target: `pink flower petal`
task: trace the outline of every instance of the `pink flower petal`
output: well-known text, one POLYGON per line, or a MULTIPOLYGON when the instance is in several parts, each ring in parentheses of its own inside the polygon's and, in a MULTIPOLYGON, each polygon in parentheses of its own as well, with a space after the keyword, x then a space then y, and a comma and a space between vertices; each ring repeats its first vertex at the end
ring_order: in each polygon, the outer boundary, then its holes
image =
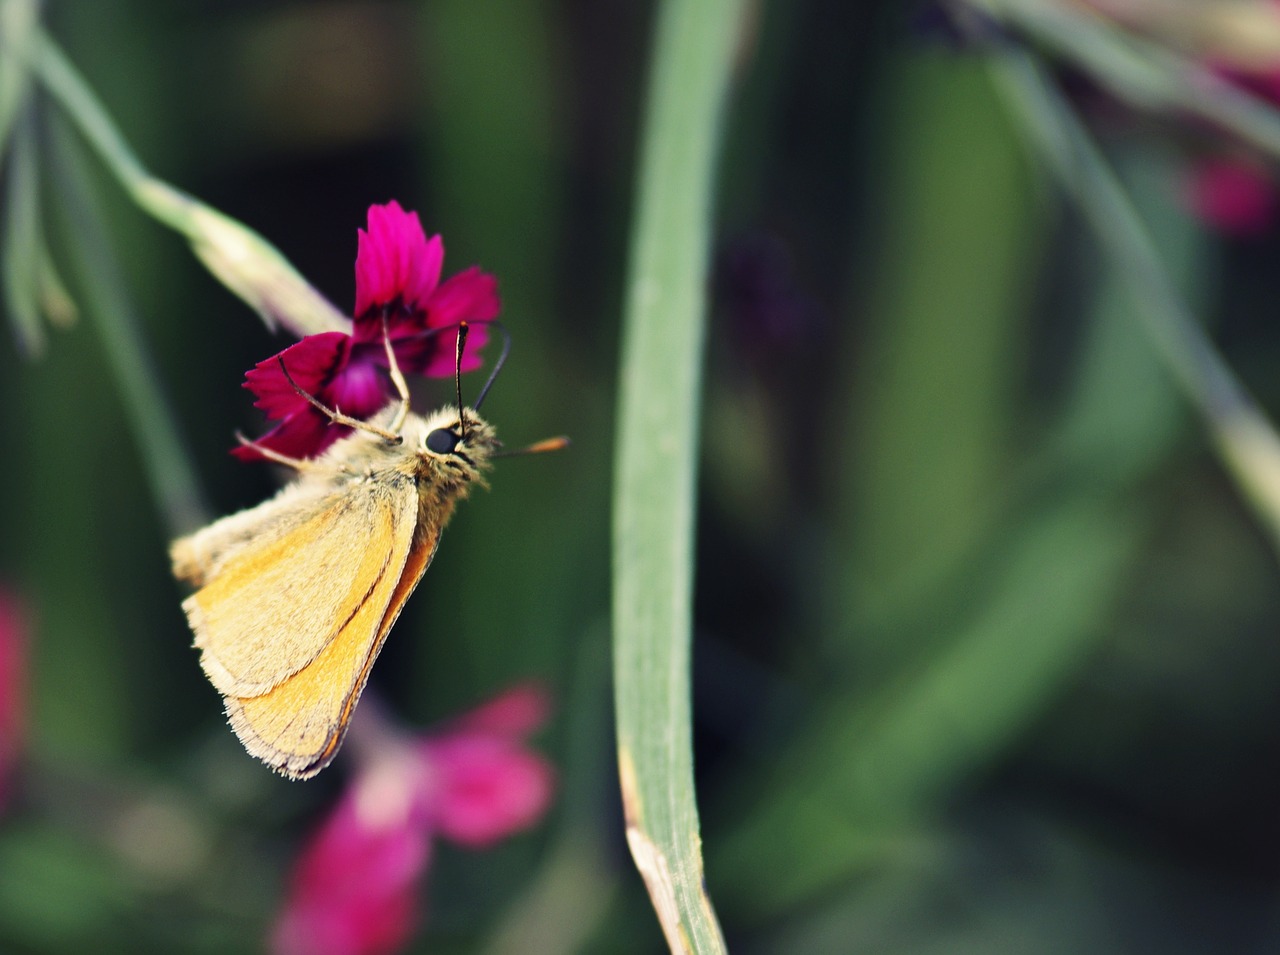
POLYGON ((358 344, 353 347, 351 358, 347 365, 324 392, 324 400, 331 407, 353 417, 364 419, 374 414, 396 397, 394 387, 388 372, 384 347, 380 344, 358 344))
POLYGON ((392 304, 398 299, 412 309, 418 309, 439 283, 443 259, 443 243, 438 235, 427 239, 417 214, 404 211, 397 202, 393 201, 383 206, 371 206, 368 213, 368 231, 359 230, 356 269, 356 293, 355 316, 365 316, 371 309, 392 304))
MULTIPOLYGON (((254 439, 254 443, 284 456, 301 459, 317 456, 341 437, 351 432, 349 428, 333 425, 328 418, 313 408, 308 407, 289 416, 276 427, 264 435, 254 439)), ((230 450, 233 455, 243 461, 265 460, 264 456, 252 446, 238 445, 230 450)))
POLYGON ((541 683, 531 682, 516 686, 456 720, 422 743, 422 752, 430 761, 437 783, 435 806, 440 833, 464 845, 483 847, 534 824, 547 810, 554 791, 554 772, 546 760, 524 746, 522 739, 544 726, 551 708, 549 695, 541 683))
POLYGON ((368 902, 358 907, 325 906, 310 910, 295 908, 287 910, 277 922, 271 933, 270 950, 274 955, 392 955, 405 947, 416 924, 414 893, 404 892, 368 902))
MULTIPOLYGON (((420 375, 428 377, 453 377, 456 365, 457 328, 447 327, 435 332, 398 340, 395 345, 397 360, 406 374, 420 375)), ((489 331, 485 325, 472 325, 469 330, 461 367, 464 372, 474 370, 483 364, 480 351, 488 341, 489 331)))
POLYGON ((410 749, 401 756, 386 760, 361 773, 301 854, 294 867, 285 904, 270 935, 273 955, 388 955, 403 948, 415 925, 420 887, 430 864, 431 818, 417 798, 426 782, 410 749))
POLYGON ((535 824, 549 807, 554 787, 554 772, 543 758, 510 739, 480 734, 462 733, 424 743, 423 750, 437 772, 436 820, 441 834, 464 846, 484 847, 535 824))
POLYGON ((1249 163, 1231 159, 1213 159, 1201 163, 1194 170, 1187 187, 1188 201, 1194 213, 1208 224, 1227 234, 1243 237, 1259 235, 1267 230, 1275 220, 1276 200, 1274 185, 1263 170, 1249 163))
POLYGON ((287 897, 271 933, 272 955, 390 955, 405 946, 417 922, 420 891, 431 861, 431 839, 438 833, 468 847, 483 847, 535 823, 549 807, 554 786, 554 771, 542 757, 526 748, 519 738, 541 724, 550 708, 545 692, 533 683, 516 688, 453 723, 454 729, 430 734, 413 743, 384 721, 365 722, 362 732, 353 733, 349 745, 362 746, 357 776, 298 858, 289 881, 287 897))
POLYGON ((12 786, 12 775, 24 744, 26 716, 26 665, 27 631, 23 611, 16 598, 0 590, 0 810, 7 804, 12 786))
POLYGON ((500 301, 497 291, 497 281, 494 276, 473 266, 448 279, 435 290, 426 303, 428 314, 427 324, 431 327, 442 327, 454 325, 463 320, 474 322, 487 321, 496 318, 500 310, 500 301))
POLYGON ((270 418, 278 419, 310 407, 309 403, 292 387, 281 368, 282 360, 294 384, 315 397, 320 397, 333 379, 348 363, 351 347, 351 338, 342 332, 327 332, 309 336, 258 364, 246 374, 244 386, 252 391, 256 397, 255 406, 265 411, 270 418))
MULTIPOLYGON (((423 314, 414 316, 419 325, 414 329, 404 322, 396 325, 394 344, 397 358, 406 373, 434 377, 450 377, 454 374, 456 359, 456 336, 450 330, 462 321, 481 323, 490 321, 501 311, 496 278, 474 266, 446 280, 430 297, 425 306, 425 331, 440 329, 439 333, 422 335, 423 314)), ((482 366, 481 351, 489 339, 489 329, 483 324, 473 324, 470 329, 461 366, 463 371, 471 371, 482 366)))
MULTIPOLYGON (((427 324, 433 328, 451 327, 462 321, 480 323, 495 319, 501 309, 496 278, 474 266, 444 281, 431 297, 427 305, 427 324)), ((430 377, 448 377, 454 373, 456 356, 454 347, 447 350, 439 350, 416 365, 417 373, 430 377)), ((472 324, 462 362, 462 371, 476 370, 482 363, 480 352, 490 336, 484 324, 472 324)), ((452 344, 455 340, 447 334, 444 338, 452 344)))
POLYGON ((526 737, 542 728, 548 720, 551 710, 551 699, 546 687, 540 683, 531 681, 514 686, 495 698, 458 718, 454 725, 459 729, 474 733, 489 733, 514 737, 526 737))

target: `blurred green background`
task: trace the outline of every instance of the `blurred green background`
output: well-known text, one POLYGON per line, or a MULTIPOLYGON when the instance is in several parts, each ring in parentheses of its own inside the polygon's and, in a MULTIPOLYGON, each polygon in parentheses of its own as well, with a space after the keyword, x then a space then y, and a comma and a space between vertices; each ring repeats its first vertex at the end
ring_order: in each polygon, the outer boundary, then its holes
MULTIPOLYGON (((1117 271, 1032 157, 977 52, 956 48, 901 4, 818 1, 751 5, 728 114, 715 242, 700 490, 694 667, 695 741, 708 885, 733 952, 1270 952, 1280 949, 1280 594, 1274 551, 1139 327, 1117 271)), ((151 170, 262 233, 344 312, 352 303, 355 235, 369 205, 395 198, 445 238, 447 274, 476 263, 498 276, 515 349, 485 411, 509 444, 567 432, 575 443, 563 454, 501 462, 490 491, 465 504, 385 651, 372 683, 405 722, 425 727, 532 675, 554 688, 558 715, 541 743, 562 771, 559 802, 543 828, 486 854, 442 848, 431 873, 427 924, 414 952, 658 952, 664 944, 624 845, 613 754, 609 658, 609 506, 619 321, 638 124, 653 14, 650 5, 487 1, 170 3, 159 0, 64 0, 47 4, 47 21, 151 170)), ((19 796, 0 820, 0 953, 257 951, 297 842, 339 792, 343 763, 305 786, 279 780, 242 753, 198 667, 165 556, 170 529, 154 504, 94 317, 87 314, 31 361, 0 336, 0 582, 26 600, 33 617, 29 752, 19 796)), ((155 368, 215 516, 269 495, 278 475, 231 459, 232 433, 263 428, 241 383, 244 370, 286 344, 197 265, 182 240, 142 216, 104 176, 98 193, 155 368)), ((1280 409, 1279 232, 1232 240, 1205 229, 1180 204, 1190 136, 1182 125, 1131 114, 1089 88, 1077 93, 1185 296, 1264 408, 1280 409)), ((49 196, 55 250, 83 237, 49 196)), ((419 408, 449 399, 446 381, 418 393, 419 408)))

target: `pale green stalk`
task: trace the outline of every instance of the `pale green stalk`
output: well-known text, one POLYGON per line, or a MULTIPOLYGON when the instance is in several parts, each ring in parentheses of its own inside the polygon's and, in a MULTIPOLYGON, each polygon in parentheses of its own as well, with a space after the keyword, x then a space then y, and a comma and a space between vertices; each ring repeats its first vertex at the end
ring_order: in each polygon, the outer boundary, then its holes
POLYGON ((13 323, 20 347, 29 356, 40 356, 46 343, 42 316, 63 327, 72 323, 77 315, 77 308, 61 278, 46 243, 40 208, 40 167, 34 130, 35 116, 29 109, 17 121, 6 161, 3 258, 0 264, 0 274, 5 307, 13 323))
POLYGON ((280 252, 254 231, 149 174, 130 149, 98 99, 51 38, 38 30, 31 43, 33 71, 121 184, 141 209, 188 238, 196 255, 220 281, 259 313, 268 326, 280 325, 300 336, 330 330, 350 331, 350 322, 296 272, 280 252))
POLYGON ((17 118, 27 100, 30 84, 28 60, 30 47, 36 28, 39 4, 34 0, 0 0, 0 42, 4 55, 0 56, 0 156, 4 153, 17 118))
POLYGON ((3 297, 21 347, 29 356, 42 352, 44 341, 41 311, 59 323, 73 316, 75 310, 51 262, 43 239, 39 215, 39 170, 30 97, 29 54, 38 22, 39 4, 32 0, 0 0, 0 103, 0 157, 7 157, 4 220, 3 297))
POLYGON ((693 775, 690 718, 690 658, 694 504, 714 164, 741 10, 739 0, 666 0, 660 5, 644 127, 623 336, 615 487, 613 611, 618 754, 629 844, 673 953, 715 953, 726 949, 705 887, 693 775))
POLYGON ((1199 412, 1224 459, 1258 516, 1280 543, 1280 436, 1223 360, 1188 307, 1155 250, 1149 231, 1084 128, 1030 54, 1011 52, 993 59, 993 72, 1042 157, 1093 228, 1098 241, 1129 287, 1137 314, 1180 387, 1199 412))
POLYGON ((140 451, 147 479, 170 534, 184 533, 208 521, 208 512, 192 465, 181 440, 179 428, 159 385, 159 379, 140 332, 138 318, 101 222, 101 215, 95 204, 79 146, 64 131, 58 149, 59 195, 69 222, 73 223, 77 241, 68 244, 77 278, 93 307, 88 310, 98 329, 107 361, 140 451))
POLYGON ((1280 114, 1269 104, 1217 75, 1208 65, 1129 32, 1082 4, 1061 0, 970 0, 972 5, 1083 69, 1089 76, 1119 97, 1142 109, 1175 110, 1210 123, 1271 154, 1280 156, 1280 114))
POLYGON ((17 121, 19 133, 13 137, 6 173, 4 217, 3 276, 3 295, 5 307, 13 323, 20 347, 28 355, 41 355, 46 342, 40 316, 38 284, 40 244, 39 240, 38 169, 34 138, 21 128, 32 125, 29 115, 17 121))

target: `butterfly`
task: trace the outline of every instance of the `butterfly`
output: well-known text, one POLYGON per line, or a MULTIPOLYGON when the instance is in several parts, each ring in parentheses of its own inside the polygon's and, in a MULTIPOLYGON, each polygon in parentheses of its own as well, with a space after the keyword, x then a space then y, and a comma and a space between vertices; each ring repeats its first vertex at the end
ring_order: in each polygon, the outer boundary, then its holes
MULTIPOLYGON (((500 446, 492 427, 461 401, 460 369, 467 324, 458 326, 457 402, 424 417, 409 411, 409 395, 388 342, 387 353, 400 397, 367 420, 350 419, 292 386, 335 423, 353 429, 315 459, 292 459, 245 440, 270 459, 295 469, 296 477, 273 498, 175 541, 170 549, 175 577, 199 588, 183 602, 203 671, 224 700, 228 721, 248 752, 287 777, 305 780, 327 766, 337 753, 371 669, 398 615, 430 564, 456 504, 484 479, 500 446)), ((554 437, 516 453, 552 450, 565 446, 567 439, 554 437)), ((505 359, 505 350, 475 405, 480 403, 505 359)))

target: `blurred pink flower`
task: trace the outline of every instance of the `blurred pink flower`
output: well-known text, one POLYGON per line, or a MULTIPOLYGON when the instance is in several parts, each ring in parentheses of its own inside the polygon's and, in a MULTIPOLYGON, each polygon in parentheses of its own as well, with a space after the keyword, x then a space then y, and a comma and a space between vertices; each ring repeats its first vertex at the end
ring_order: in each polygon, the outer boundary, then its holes
POLYGON ((1271 226, 1275 218, 1277 203, 1274 184, 1265 169, 1246 159, 1215 157, 1200 161, 1191 171, 1186 186, 1186 200, 1194 214, 1207 224, 1226 234, 1240 236, 1253 236, 1262 234, 1271 226))
POLYGON ((24 743, 26 714, 26 669, 27 631, 23 611, 16 598, 4 591, 0 591, 0 809, 5 808, 10 798, 13 774, 24 743))
MULTIPOLYGON (((1220 146, 1216 151, 1194 162, 1189 172, 1184 194, 1191 211, 1207 225, 1226 235, 1241 237, 1253 237, 1265 233, 1274 222, 1277 208, 1276 188, 1262 157, 1233 146, 1232 151, 1220 146)), ((1280 62, 1250 68, 1226 62, 1209 64, 1222 77, 1275 107, 1280 107, 1280 62)))
MULTIPOLYGON (((383 317, 397 362, 404 374, 444 377, 454 373, 456 335, 428 333, 456 326, 460 321, 481 322, 495 318, 500 308, 495 277, 472 267, 440 283, 444 253, 440 235, 427 238, 416 212, 406 212, 395 201, 368 209, 368 230, 359 230, 356 266, 356 301, 352 333, 326 332, 307 337, 258 364, 247 373, 245 386, 254 392, 257 406, 279 424, 255 443, 290 457, 313 457, 349 431, 336 425, 297 393, 279 366, 282 359, 296 385, 329 407, 356 418, 366 418, 380 410, 395 394, 383 340, 383 317)), ((480 352, 489 335, 483 324, 472 326, 462 361, 463 371, 480 366, 480 352)), ((252 446, 239 446, 232 452, 244 460, 260 459, 263 455, 252 446)))
MULTIPOLYGON (((402 949, 417 925, 421 887, 430 865, 433 838, 438 834, 468 847, 484 847, 535 824, 550 806, 555 776, 547 760, 525 747, 525 738, 544 723, 549 707, 544 691, 528 685, 516 688, 437 731, 412 739, 392 736, 388 727, 369 737, 365 760, 347 791, 298 858, 291 876, 287 899, 273 929, 270 947, 273 955, 389 955, 402 949)), ((359 747, 359 733, 351 741, 359 747)))
POLYGON ((523 747, 523 738, 544 724, 550 707, 544 691, 528 684, 511 690, 455 722, 448 732, 429 737, 418 743, 420 758, 436 768, 436 822, 441 835, 461 845, 478 848, 490 846, 510 833, 531 826, 547 810, 553 783, 550 767, 540 756, 523 747))
MULTIPOLYGON (((1226 82, 1275 107, 1280 107, 1280 0, 1251 0, 1241 3, 1203 3, 1160 0, 1139 3, 1132 0, 1081 0, 1084 6, 1134 32, 1142 34, 1176 50, 1226 82)), ((1212 229, 1238 238, 1262 235, 1271 228, 1277 212, 1276 183, 1267 171, 1267 158, 1210 121, 1196 121, 1192 124, 1203 140, 1182 177, 1182 199, 1191 212, 1212 229)))
MULTIPOLYGON (((1224 234, 1240 237, 1253 237, 1264 233, 1273 225, 1277 208, 1276 187, 1261 156, 1235 147, 1235 153, 1219 145, 1216 151, 1193 164, 1185 193, 1190 210, 1206 224, 1224 234)), ((1274 107, 1280 108, 1280 51, 1272 51, 1255 59, 1223 57, 1221 52, 1208 58, 1207 65, 1221 77, 1274 107)), ((1280 8, 1280 1, 1267 4, 1273 19, 1280 8)))

